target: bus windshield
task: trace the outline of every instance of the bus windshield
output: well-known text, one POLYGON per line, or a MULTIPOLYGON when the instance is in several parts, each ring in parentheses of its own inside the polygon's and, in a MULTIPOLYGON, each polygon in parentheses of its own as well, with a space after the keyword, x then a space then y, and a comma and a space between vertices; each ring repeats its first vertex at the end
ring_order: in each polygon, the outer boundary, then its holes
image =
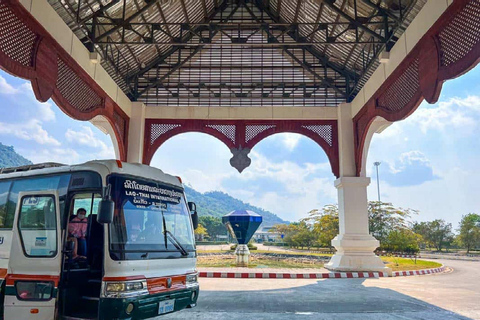
POLYGON ((129 177, 118 175, 110 175, 109 182, 112 186, 112 198, 115 203, 115 214, 113 222, 110 226, 110 251, 118 254, 113 257, 120 257, 124 259, 128 256, 133 257, 137 255, 127 255, 123 253, 138 253, 137 258, 164 258, 166 252, 170 257, 173 252, 179 256, 186 255, 184 251, 190 252, 195 250, 193 232, 190 215, 184 198, 182 189, 156 182, 135 177, 129 177))

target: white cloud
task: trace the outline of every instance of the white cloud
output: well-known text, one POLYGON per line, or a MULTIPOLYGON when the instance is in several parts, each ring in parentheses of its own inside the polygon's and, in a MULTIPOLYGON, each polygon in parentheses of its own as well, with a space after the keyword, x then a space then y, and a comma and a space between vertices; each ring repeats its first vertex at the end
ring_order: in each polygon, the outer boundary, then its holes
POLYGON ((32 89, 30 83, 26 82, 19 86, 17 90, 18 95, 24 95, 28 96, 33 103, 32 107, 35 111, 35 117, 43 121, 52 121, 56 119, 55 114, 52 108, 52 103, 48 102, 43 103, 38 101, 35 97, 32 89))
POLYGON ((55 120, 55 114, 52 108, 52 104, 48 102, 43 103, 38 101, 35 97, 30 82, 24 82, 17 87, 15 87, 8 83, 7 80, 0 75, 0 94, 15 95, 16 101, 21 102, 25 102, 22 98, 26 96, 31 101, 25 105, 21 105, 20 107, 28 109, 30 114, 33 110, 34 118, 44 121, 51 121, 55 120))
POLYGON ((82 131, 76 131, 69 129, 66 131, 65 136, 68 142, 78 145, 96 149, 98 150, 96 156, 101 159, 108 158, 115 158, 114 150, 112 146, 107 146, 107 144, 102 141, 95 136, 95 134, 91 128, 87 126, 82 126, 82 131))
MULTIPOLYGON (((392 202, 394 206, 406 208, 411 208, 419 210, 419 215, 412 217, 413 220, 420 221, 430 221, 436 219, 443 219, 453 224, 455 228, 458 224, 462 215, 472 212, 478 212, 480 205, 480 197, 478 197, 478 181, 480 178, 480 172, 473 170, 461 170, 457 168, 453 168, 449 171, 443 172, 442 179, 428 181, 420 185, 413 185, 406 188, 399 186, 395 186, 385 183, 380 183, 382 201, 387 202, 392 202)), ((377 200, 377 188, 376 183, 372 183, 368 189, 369 200, 377 200)))
POLYGON ((435 107, 424 107, 426 104, 413 113, 411 117, 408 119, 409 123, 417 125, 424 134, 429 130, 456 130, 460 129, 465 132, 470 132, 477 124, 477 119, 480 114, 480 96, 469 96, 465 98, 452 98, 446 101, 439 102, 435 107))
POLYGON ((73 164, 78 163, 80 159, 80 155, 76 150, 68 148, 48 148, 50 149, 23 150, 22 153, 30 160, 34 163, 54 162, 68 164, 73 164))
POLYGON ((290 152, 294 150, 302 137, 301 135, 292 133, 285 133, 280 136, 284 145, 290 152))
POLYGON ((232 177, 232 174, 217 172, 206 172, 202 170, 194 169, 188 169, 180 174, 180 176, 184 182, 192 186, 196 190, 203 193, 210 191, 226 191, 222 186, 222 181, 223 181, 232 177))
POLYGON ((60 142, 48 134, 48 133, 42 126, 40 120, 32 119, 27 122, 23 123, 4 123, 0 122, 0 134, 8 135, 12 135, 18 138, 25 140, 32 140, 42 145, 47 145, 60 146, 60 142))
POLYGON ((414 151, 405 152, 400 155, 399 160, 394 164, 387 162, 389 165, 390 171, 393 173, 397 173, 403 171, 406 167, 406 166, 410 165, 415 162, 418 163, 424 164, 426 166, 431 167, 430 162, 425 155, 421 152, 417 150, 412 150, 414 151))
POLYGON ((333 185, 334 178, 330 171, 330 163, 307 164, 303 166, 297 164, 289 161, 284 161, 280 163, 271 162, 267 157, 252 150, 251 156, 252 160, 252 165, 248 168, 237 179, 252 183, 251 190, 239 192, 235 189, 230 189, 226 191, 230 194, 252 204, 278 214, 282 219, 293 221, 305 217, 308 211, 332 203, 336 203, 336 190, 333 185), (255 184, 261 182, 265 180, 271 185, 272 191, 256 188, 255 184), (282 188, 285 191, 277 191, 282 188))
POLYGON ((14 94, 18 93, 18 89, 13 87, 13 86, 8 83, 5 78, 3 78, 0 74, 0 94, 14 94))
POLYGON ((430 105, 425 102, 409 117, 405 120, 393 123, 389 127, 379 134, 374 135, 375 139, 386 141, 390 144, 394 143, 399 145, 406 146, 412 143, 412 138, 414 140, 418 139, 418 129, 424 135, 432 131, 439 132, 450 135, 454 129, 457 135, 461 134, 462 136, 469 135, 478 127, 480 116, 480 96, 468 96, 464 98, 455 97, 440 102, 435 105, 430 105))
MULTIPOLYGON (((307 212, 315 208, 321 208, 324 204, 337 203, 336 190, 333 184, 334 177, 329 162, 320 162, 312 152, 311 163, 297 164, 293 161, 279 161, 269 156, 271 148, 266 148, 265 154, 253 149, 248 156, 252 159, 251 165, 240 174, 228 163, 232 155, 222 143, 211 137, 200 134, 191 133, 172 138, 161 147, 152 160, 152 165, 160 168, 166 172, 181 176, 184 182, 191 185, 194 189, 203 192, 219 190, 246 202, 277 214, 283 219, 291 221, 297 220, 306 216, 307 212)), ((290 135, 287 139, 283 133, 267 139, 262 143, 283 147, 284 141, 291 138, 308 139, 298 135, 290 135)), ((313 148, 319 147, 312 143, 313 148)))

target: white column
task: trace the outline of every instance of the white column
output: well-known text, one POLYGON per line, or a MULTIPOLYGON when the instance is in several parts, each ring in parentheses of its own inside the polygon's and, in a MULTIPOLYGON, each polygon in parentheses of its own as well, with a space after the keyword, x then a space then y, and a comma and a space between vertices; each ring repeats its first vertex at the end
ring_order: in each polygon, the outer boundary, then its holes
POLYGON ((143 155, 145 124, 145 118, 146 108, 144 104, 140 102, 132 102, 132 110, 129 124, 128 141, 128 148, 127 161, 131 163, 142 163, 143 155))
POLYGON ((327 269, 338 271, 375 271, 392 273, 390 269, 385 267, 380 258, 376 256, 373 252, 379 245, 379 241, 369 234, 368 206, 367 195, 367 187, 370 182, 370 178, 362 177, 356 177, 354 149, 353 126, 351 108, 351 104, 343 104, 338 107, 339 148, 340 154, 340 178, 335 181, 335 186, 338 191, 339 223, 339 234, 332 241, 332 245, 336 248, 337 252, 325 266, 327 269))

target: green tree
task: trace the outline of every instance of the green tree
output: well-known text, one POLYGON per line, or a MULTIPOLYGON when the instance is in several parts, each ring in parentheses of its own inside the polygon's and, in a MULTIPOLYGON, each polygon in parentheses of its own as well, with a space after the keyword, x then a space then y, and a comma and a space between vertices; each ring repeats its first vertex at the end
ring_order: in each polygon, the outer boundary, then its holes
POLYGON ((462 245, 467 249, 467 253, 469 253, 471 249, 480 246, 480 215, 472 213, 463 216, 458 230, 459 232, 459 240, 462 245))
POLYGON ((412 227, 412 231, 422 236, 422 240, 420 244, 420 247, 424 249, 427 247, 431 247, 434 245, 430 242, 429 237, 429 233, 430 227, 428 223, 426 222, 414 222, 412 227))
POLYGON ((331 242, 334 237, 338 235, 339 231, 338 208, 336 205, 326 205, 320 210, 315 209, 309 212, 309 217, 303 220, 313 224, 313 231, 316 236, 316 240, 319 245, 323 247, 332 247, 331 242))
POLYGON ((203 225, 199 223, 197 229, 194 231, 195 237, 197 241, 205 241, 203 240, 209 237, 207 230, 203 225))
POLYGON ((415 223, 413 226, 413 231, 421 235, 426 241, 428 245, 435 247, 437 251, 441 251, 445 246, 450 246, 454 239, 454 235, 452 232, 452 225, 441 219, 437 219, 432 221, 427 222, 415 223))
POLYGON ((227 229, 222 223, 221 219, 219 218, 214 217, 210 216, 200 216, 199 219, 199 224, 203 225, 205 228, 211 240, 215 241, 217 239, 217 235, 226 235, 227 233, 227 229))
POLYGON ((382 243, 386 241, 390 232, 397 230, 408 229, 408 220, 414 215, 418 214, 418 210, 398 208, 394 207, 391 203, 387 203, 375 201, 370 201, 368 205, 369 219, 369 231, 374 237, 382 243))
POLYGON ((312 247, 316 240, 316 236, 311 227, 305 221, 301 221, 301 222, 294 226, 295 231, 292 237, 293 242, 299 247, 306 247, 309 249, 312 247))
POLYGON ((290 247, 305 247, 310 248, 315 243, 316 239, 315 234, 312 230, 312 227, 304 221, 300 221, 289 224, 279 224, 274 226, 272 232, 277 232, 284 235, 283 241, 290 247))
POLYGON ((418 244, 422 242, 422 237, 418 234, 409 229, 399 229, 390 231, 385 241, 382 243, 381 248, 388 251, 395 252, 417 253, 420 249, 418 244))
MULTIPOLYGON (((387 241, 388 236, 392 231, 405 230, 409 228, 408 220, 414 215, 418 214, 418 210, 397 208, 390 203, 372 201, 368 203, 369 224, 370 232, 382 243, 387 241)), ((303 220, 312 223, 314 232, 317 234, 317 239, 320 245, 331 247, 331 241, 339 232, 338 205, 328 205, 320 210, 315 209, 309 212, 309 216, 303 220)))

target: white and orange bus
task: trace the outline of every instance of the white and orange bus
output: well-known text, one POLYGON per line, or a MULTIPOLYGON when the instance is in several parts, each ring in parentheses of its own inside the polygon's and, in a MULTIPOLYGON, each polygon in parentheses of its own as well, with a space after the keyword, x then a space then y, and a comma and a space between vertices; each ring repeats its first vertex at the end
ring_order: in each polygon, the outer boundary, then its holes
POLYGON ((1 314, 4 320, 101 319, 153 319, 163 314, 195 306, 199 292, 196 268, 196 251, 194 239, 194 229, 198 223, 195 203, 187 203, 180 179, 148 166, 111 160, 93 161, 78 165, 41 164, 0 170, 0 242, 1 314), (86 224, 83 235, 77 239, 69 233, 70 227, 79 222, 86 224), (77 211, 87 216, 82 219, 75 218, 77 211))

